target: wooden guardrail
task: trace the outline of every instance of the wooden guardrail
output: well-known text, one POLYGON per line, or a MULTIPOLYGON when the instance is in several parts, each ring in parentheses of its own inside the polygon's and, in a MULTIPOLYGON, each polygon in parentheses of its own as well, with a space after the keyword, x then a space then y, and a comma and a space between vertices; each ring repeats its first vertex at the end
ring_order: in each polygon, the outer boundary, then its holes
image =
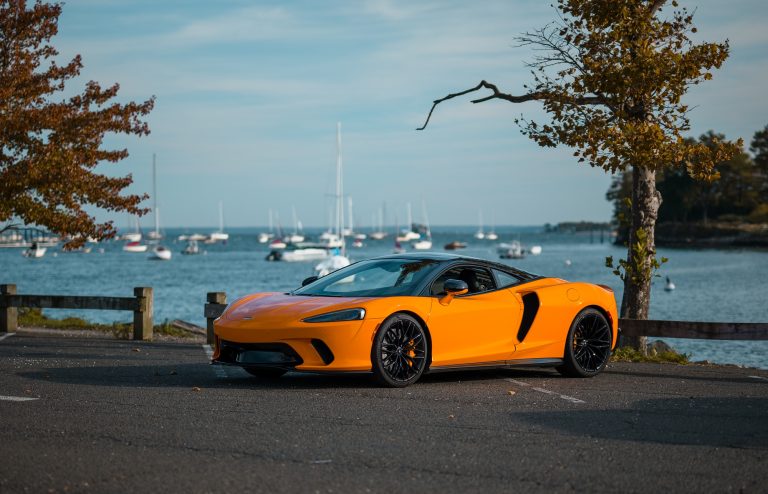
POLYGON ((640 336, 720 340, 768 340, 768 323, 741 323, 676 321, 619 319, 619 325, 622 335, 629 336, 640 336))
POLYGON ((18 294, 16 285, 3 283, 0 287, 0 332, 16 332, 18 324, 17 308, 25 307, 30 308, 79 309, 104 310, 121 310, 133 312, 133 340, 151 340, 153 335, 153 289, 149 287, 135 287, 133 297, 76 296, 60 295, 25 295, 18 294))

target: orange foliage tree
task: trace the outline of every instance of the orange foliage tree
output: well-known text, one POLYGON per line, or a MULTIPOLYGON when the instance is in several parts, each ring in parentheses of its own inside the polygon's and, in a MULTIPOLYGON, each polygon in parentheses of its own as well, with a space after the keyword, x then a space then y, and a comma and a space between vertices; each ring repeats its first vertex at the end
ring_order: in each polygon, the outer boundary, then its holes
MULTIPOLYGON (((625 282, 620 315, 633 319, 647 319, 650 301, 650 285, 654 271, 659 265, 656 256, 654 229, 662 198, 655 186, 656 171, 666 167, 680 167, 696 178, 710 180, 717 178, 716 164, 730 159, 743 143, 714 140, 710 146, 685 139, 683 133, 689 130, 688 107, 680 101, 690 86, 711 79, 713 69, 719 68, 728 56, 728 42, 694 44, 688 34, 696 31, 690 13, 672 1, 673 10, 668 16, 661 12, 666 0, 557 0, 558 19, 545 27, 519 36, 516 41, 536 49, 536 58, 529 64, 533 71, 533 83, 517 96, 503 91, 494 84, 482 81, 475 87, 435 100, 422 130, 426 126, 437 105, 449 99, 484 89, 490 91, 489 95, 474 99, 473 103, 500 100, 512 103, 540 101, 551 120, 543 124, 522 118, 516 120, 524 134, 543 147, 568 146, 578 160, 611 173, 627 170, 632 172, 631 218, 627 257, 614 265, 612 258, 606 261, 625 282)), ((626 344, 645 352, 645 338, 626 339, 626 344)))
POLYGON ((117 103, 112 101, 118 93, 119 84, 104 89, 95 81, 88 82, 82 93, 66 98, 60 95, 67 81, 79 75, 83 65, 79 54, 63 66, 53 61, 59 52, 49 42, 57 34, 61 5, 37 2, 29 8, 23 0, 0 0, 0 214, 0 232, 23 224, 43 226, 58 234, 74 236, 74 246, 88 236, 100 239, 114 237, 115 231, 112 222, 99 223, 82 208, 88 204, 107 211, 125 212, 140 215, 148 211, 139 205, 148 196, 123 194, 123 190, 132 183, 132 176, 111 177, 95 172, 97 165, 107 162, 115 163, 129 156, 126 149, 109 150, 101 148, 106 133, 148 135, 148 124, 141 119, 153 109, 154 97, 142 103, 117 103))

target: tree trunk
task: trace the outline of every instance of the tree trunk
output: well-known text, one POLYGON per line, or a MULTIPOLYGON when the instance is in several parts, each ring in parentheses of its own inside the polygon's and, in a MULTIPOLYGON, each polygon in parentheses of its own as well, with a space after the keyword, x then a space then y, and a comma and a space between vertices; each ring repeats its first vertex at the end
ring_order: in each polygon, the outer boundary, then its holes
MULTIPOLYGON (((647 319, 650 305, 651 279, 653 275, 655 254, 655 226, 661 201, 661 195, 656 188, 656 179, 655 172, 642 167, 633 167, 633 174, 631 216, 627 260, 629 267, 624 282, 624 289, 621 307, 621 317, 631 319, 647 319)), ((631 346, 646 355, 646 336, 632 337, 622 336, 621 346, 631 346)))

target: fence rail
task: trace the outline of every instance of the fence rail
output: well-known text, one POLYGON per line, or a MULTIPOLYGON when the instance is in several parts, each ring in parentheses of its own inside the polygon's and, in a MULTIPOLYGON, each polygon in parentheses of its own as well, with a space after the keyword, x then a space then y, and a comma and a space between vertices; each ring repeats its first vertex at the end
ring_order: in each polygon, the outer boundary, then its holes
POLYGON ((94 310, 121 310, 133 312, 133 339, 138 340, 151 340, 153 335, 153 289, 149 287, 135 287, 133 297, 76 296, 64 295, 41 295, 17 294, 16 285, 10 284, 0 285, 0 332, 16 332, 18 325, 17 308, 87 309, 94 310))
POLYGON ((623 336, 641 336, 721 340, 768 340, 768 323, 742 323, 720 322, 703 322, 681 321, 619 319, 619 325, 623 336))

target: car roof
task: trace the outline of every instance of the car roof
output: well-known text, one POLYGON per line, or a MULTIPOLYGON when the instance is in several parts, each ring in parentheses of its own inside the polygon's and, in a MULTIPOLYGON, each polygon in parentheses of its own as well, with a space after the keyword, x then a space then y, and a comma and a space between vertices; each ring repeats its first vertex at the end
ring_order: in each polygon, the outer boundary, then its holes
POLYGON ((495 267, 499 269, 516 273, 524 278, 529 279, 539 278, 541 276, 527 272, 511 266, 485 259, 454 254, 435 252, 431 252, 415 253, 411 253, 393 254, 372 258, 368 260, 391 259, 430 260, 446 263, 456 261, 462 261, 478 263, 482 264, 488 267, 495 267))

